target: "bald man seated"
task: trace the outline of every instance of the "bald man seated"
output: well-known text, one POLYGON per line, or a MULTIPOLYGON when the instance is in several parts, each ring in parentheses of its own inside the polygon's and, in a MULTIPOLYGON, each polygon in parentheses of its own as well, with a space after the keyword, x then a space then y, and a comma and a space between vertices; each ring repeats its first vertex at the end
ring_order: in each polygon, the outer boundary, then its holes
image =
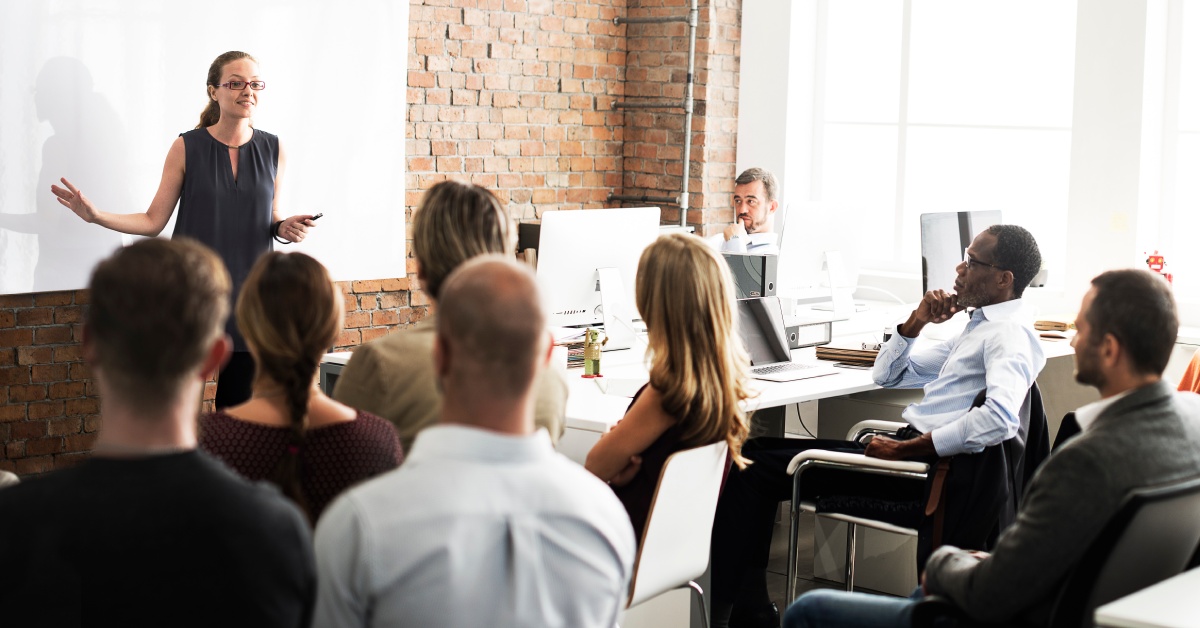
POLYGON ((404 466, 345 493, 324 514, 315 533, 319 580, 316 626, 613 627, 627 591, 636 547, 631 524, 621 503, 602 481, 553 450, 548 433, 534 430, 535 379, 548 366, 551 343, 533 275, 527 268, 497 254, 468 260, 450 275, 442 287, 434 346, 434 365, 443 400, 439 422, 418 434, 404 466))

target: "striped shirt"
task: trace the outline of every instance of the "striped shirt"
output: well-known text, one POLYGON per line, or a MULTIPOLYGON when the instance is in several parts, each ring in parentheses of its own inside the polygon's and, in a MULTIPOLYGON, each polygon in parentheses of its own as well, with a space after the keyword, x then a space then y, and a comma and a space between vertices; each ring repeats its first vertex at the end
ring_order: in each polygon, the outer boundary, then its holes
POLYGON ((923 401, 908 406, 901 416, 916 429, 931 434, 937 454, 942 457, 965 453, 976 453, 1015 436, 1020 426, 1019 411, 1030 388, 1047 361, 1036 334, 1023 320, 1024 301, 1018 299, 974 309, 965 330, 954 340, 933 344, 924 342, 914 351, 914 340, 895 333, 879 352, 872 372, 875 383, 886 388, 924 388, 923 401), (985 388, 988 394, 984 405, 974 409, 969 408, 977 394, 985 388))

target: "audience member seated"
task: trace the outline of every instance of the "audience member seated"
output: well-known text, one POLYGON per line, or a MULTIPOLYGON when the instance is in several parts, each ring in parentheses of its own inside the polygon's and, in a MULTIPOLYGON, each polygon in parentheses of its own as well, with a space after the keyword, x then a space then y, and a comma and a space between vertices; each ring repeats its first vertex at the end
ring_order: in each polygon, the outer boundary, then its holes
POLYGON ((548 433, 533 426, 535 380, 549 364, 551 341, 532 272, 512 259, 493 254, 464 263, 442 286, 433 353, 434 371, 443 395, 440 423, 420 431, 404 466, 349 491, 335 501, 316 528, 316 549, 320 581, 315 625, 319 627, 386 626, 611 628, 627 594, 635 548, 633 534, 621 504, 601 481, 553 450, 548 433))
MULTIPOLYGON (((1109 271, 1095 278, 1080 307, 1074 341, 1077 382, 1098 388, 1102 399, 1075 411, 1082 431, 1048 459, 1033 478, 1015 523, 1004 532, 991 555, 943 545, 927 562, 922 592, 945 596, 975 621, 1047 626, 1049 612, 1066 575, 1108 523, 1129 491, 1193 477, 1200 473, 1200 398, 1190 393, 1177 393, 1161 377, 1176 340, 1178 320, 1170 286, 1159 276, 1144 270, 1109 271)), ((785 623, 788 628, 815 626, 909 626, 914 600, 816 590, 800 597, 788 610, 785 623)))
POLYGON ((200 418, 199 446, 250 480, 271 480, 315 522, 333 498, 351 485, 397 467, 403 457, 396 431, 388 421, 329 399, 318 387, 319 358, 341 333, 344 307, 341 292, 333 284, 324 266, 303 253, 286 254, 274 252, 262 256, 249 273, 236 304, 237 323, 257 367, 249 401, 200 418))
MULTIPOLYGON (((343 403, 385 417, 397 427, 404 449, 408 451, 417 433, 437 421, 442 395, 437 389, 432 354, 437 316, 431 314, 419 325, 363 345, 356 350, 335 384, 334 398, 343 403)), ((495 195, 481 187, 457 181, 445 181, 434 186, 426 193, 412 219, 413 250, 421 289, 436 305, 445 278, 466 260, 487 253, 513 254, 516 246, 515 231, 507 213, 495 195)), ((554 369, 546 369, 536 382, 535 424, 548 430, 554 443, 563 433, 567 386, 562 375, 554 369)))
POLYGON ((745 170, 736 178, 733 196, 733 206, 734 222, 724 228, 722 232, 707 239, 709 245, 722 252, 772 254, 779 254, 779 235, 771 230, 778 206, 778 184, 773 174, 765 169, 755 167, 745 170))
POLYGON ((0 606, 6 626, 221 626, 230 624, 295 628, 309 624, 316 587, 310 532, 301 512, 272 486, 251 483, 196 448, 195 421, 205 379, 216 372, 232 348, 224 332, 231 281, 219 257, 195 241, 147 238, 123 249, 99 264, 92 276, 81 347, 101 397, 103 425, 90 458, 74 468, 52 472, 0 491, 0 606))
MULTIPOLYGON (((973 455, 1018 435, 1022 403, 1046 361, 1035 332, 1027 323, 1021 294, 1042 265, 1038 246, 1029 232, 1016 225, 993 225, 975 238, 958 267, 954 294, 931 290, 880 351, 872 372, 876 384, 890 388, 924 388, 923 400, 904 409, 902 416, 910 425, 895 439, 877 436, 866 446, 846 441, 757 438, 748 442, 742 452, 753 463, 743 471, 731 474, 719 503, 713 538, 713 624, 723 626, 732 612, 731 626, 778 625, 778 615, 767 594, 765 573, 778 502, 792 498, 793 478, 785 472, 792 457, 808 448, 847 451, 890 460, 909 459, 930 462, 955 455, 954 471, 949 480, 977 499, 987 499, 982 508, 963 500, 945 499, 943 541, 983 550, 995 532, 1000 505, 1010 500, 1012 487, 1002 478, 1006 472, 983 464, 985 457, 973 455), (964 332, 950 342, 913 344, 925 325, 945 322, 962 310, 971 310, 964 332), (976 396, 986 388, 986 399, 982 406, 972 407, 976 396)), ((912 481, 850 473, 813 471, 813 483, 803 485, 810 500, 850 495, 859 501, 885 501, 894 506, 872 517, 896 517, 895 523, 909 527, 922 526, 924 488, 912 481)), ((924 544, 918 554, 918 568, 932 548, 924 544)))
POLYGON ((694 235, 674 234, 661 237, 641 255, 636 282, 636 304, 648 330, 650 381, 636 394, 623 419, 598 441, 588 454, 585 467, 610 484, 625 506, 640 541, 661 471, 668 457, 677 451, 725 440, 729 445, 732 459, 744 466, 740 451, 748 432, 746 415, 739 403, 749 395, 746 383, 749 359, 736 332, 733 283, 726 262, 694 235))

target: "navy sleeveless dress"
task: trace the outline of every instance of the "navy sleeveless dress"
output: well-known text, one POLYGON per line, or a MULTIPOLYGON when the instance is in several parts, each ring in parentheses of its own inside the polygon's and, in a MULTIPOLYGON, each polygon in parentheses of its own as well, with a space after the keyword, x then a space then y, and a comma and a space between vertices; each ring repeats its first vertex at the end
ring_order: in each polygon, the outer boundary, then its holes
MULTIPOLYGON (((239 161, 237 179, 233 175, 228 146, 218 142, 204 127, 180 134, 185 143, 185 173, 173 237, 185 236, 195 239, 215 250, 224 262, 232 278, 232 300, 236 298, 252 266, 262 254, 272 249, 272 208, 278 162, 278 136, 255 129, 250 141, 238 147, 239 161)), ((236 353, 249 350, 237 327, 232 311, 225 329, 233 339, 236 353)))

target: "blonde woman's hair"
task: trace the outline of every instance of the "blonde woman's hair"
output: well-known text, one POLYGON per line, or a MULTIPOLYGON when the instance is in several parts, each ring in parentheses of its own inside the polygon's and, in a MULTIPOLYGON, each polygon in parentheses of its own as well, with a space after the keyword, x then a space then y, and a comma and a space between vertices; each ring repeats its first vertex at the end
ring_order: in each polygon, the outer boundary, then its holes
POLYGON ((254 355, 256 366, 256 380, 266 376, 281 386, 289 411, 291 438, 287 449, 270 478, 276 484, 311 517, 301 483, 300 453, 305 445, 310 394, 322 355, 335 341, 342 328, 344 307, 340 292, 334 285, 326 269, 315 259, 302 253, 267 252, 253 266, 243 286, 236 305, 237 323, 254 355))
POLYGON ((489 253, 512 254, 516 245, 508 214, 500 201, 493 193, 483 187, 459 181, 448 180, 436 184, 426 192, 413 216, 413 253, 420 267, 423 290, 433 299, 439 299, 442 282, 462 263, 476 256, 489 253))
POLYGON ((728 443, 732 458, 742 469, 747 462, 741 455, 741 447, 748 434, 748 417, 739 403, 750 395, 747 386, 749 359, 737 332, 735 291, 729 269, 724 260, 699 238, 685 234, 669 234, 661 237, 645 250, 640 259, 636 284, 637 307, 648 329, 650 384, 661 393, 663 410, 678 419, 683 427, 682 441, 685 446, 699 446, 724 440, 728 443))

